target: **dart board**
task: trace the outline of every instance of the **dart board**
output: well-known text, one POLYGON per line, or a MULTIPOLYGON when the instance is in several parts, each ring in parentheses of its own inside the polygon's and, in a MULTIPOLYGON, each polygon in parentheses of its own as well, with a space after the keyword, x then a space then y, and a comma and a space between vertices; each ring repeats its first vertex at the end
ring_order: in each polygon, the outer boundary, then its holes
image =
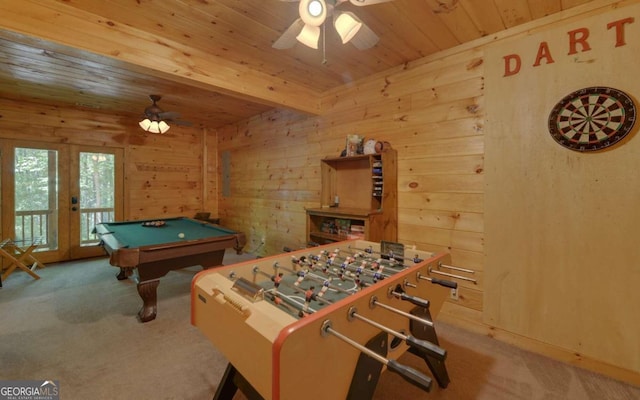
POLYGON ((589 87, 572 92, 559 101, 553 108, 548 118, 548 128, 553 139, 561 145, 569 149, 582 152, 599 150, 609 147, 623 139, 633 128, 636 116, 636 109, 632 98, 622 91, 607 87, 589 87))

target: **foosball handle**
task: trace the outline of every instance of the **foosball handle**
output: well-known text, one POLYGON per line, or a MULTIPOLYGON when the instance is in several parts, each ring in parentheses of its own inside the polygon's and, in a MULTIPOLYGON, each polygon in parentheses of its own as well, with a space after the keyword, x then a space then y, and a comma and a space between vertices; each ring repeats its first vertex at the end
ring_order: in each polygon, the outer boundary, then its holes
MULTIPOLYGON (((429 308, 429 302, 428 300, 413 296, 407 294, 403 292, 399 293, 399 295, 400 300, 408 301, 417 306, 422 307, 429 308)), ((395 292, 396 294, 399 292, 395 292)))
POLYGON ((446 350, 439 346, 431 342, 424 340, 418 339, 412 336, 407 336, 406 341, 407 345, 441 361, 445 360, 447 355, 446 350))
POLYGON ((457 282, 435 278, 431 278, 431 281, 433 284, 437 284, 446 287, 454 289, 457 289, 458 285, 457 282))
POLYGON ((427 376, 419 371, 407 366, 401 364, 394 360, 388 360, 387 367, 390 371, 398 373, 402 378, 428 392, 430 391, 432 382, 431 378, 427 376))

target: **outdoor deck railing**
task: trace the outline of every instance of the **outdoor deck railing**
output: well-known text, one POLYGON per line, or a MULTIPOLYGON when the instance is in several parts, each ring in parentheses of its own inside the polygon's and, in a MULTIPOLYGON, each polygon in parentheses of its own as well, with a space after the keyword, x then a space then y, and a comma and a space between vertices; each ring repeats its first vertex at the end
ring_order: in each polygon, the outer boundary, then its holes
MULTIPOLYGON (((27 211, 17 211, 15 217, 15 232, 16 240, 28 242, 40 239, 41 243, 37 250, 49 250, 57 248, 58 240, 57 232, 65 230, 63 228, 59 228, 53 211, 49 210, 31 210, 27 211)), ((114 220, 114 208, 87 208, 80 211, 80 245, 84 246, 96 244, 99 242, 98 236, 92 233, 96 224, 103 222, 109 222, 114 220)))

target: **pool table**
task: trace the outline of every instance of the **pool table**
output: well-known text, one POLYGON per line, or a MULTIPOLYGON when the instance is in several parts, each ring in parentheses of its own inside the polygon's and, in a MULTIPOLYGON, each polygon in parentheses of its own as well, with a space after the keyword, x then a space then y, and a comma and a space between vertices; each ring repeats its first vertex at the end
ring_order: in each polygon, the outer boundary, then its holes
POLYGON ((100 244, 110 257, 110 264, 120 268, 117 278, 122 281, 134 272, 138 292, 144 304, 137 315, 141 322, 149 322, 157 317, 157 289, 160 278, 166 275, 169 271, 197 265, 207 268, 221 266, 226 248, 234 248, 239 254, 246 243, 245 234, 224 227, 193 219, 181 217, 164 219, 101 223, 96 225, 95 230, 100 239, 100 244), (150 222, 160 221, 163 226, 150 226, 150 222))

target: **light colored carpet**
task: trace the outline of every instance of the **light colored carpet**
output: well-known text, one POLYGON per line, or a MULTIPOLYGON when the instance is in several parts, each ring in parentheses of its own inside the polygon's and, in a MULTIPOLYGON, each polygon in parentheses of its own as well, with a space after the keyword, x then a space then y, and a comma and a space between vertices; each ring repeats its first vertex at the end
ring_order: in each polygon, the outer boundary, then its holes
MULTIPOLYGON (((158 318, 142 325, 135 317, 141 303, 133 281, 116 281, 117 270, 104 258, 52 265, 38 272, 42 277, 38 282, 22 272, 16 272, 9 277, 0 291, 0 380, 59 380, 62 400, 164 399, 211 399, 226 367, 226 360, 196 328, 190 325, 190 282, 197 268, 170 272, 160 283, 158 290, 158 318)), ((442 346, 448 350, 447 366, 452 382, 446 390, 435 385, 429 394, 410 385, 392 373, 383 373, 374 399, 412 400, 416 399, 497 400, 525 399, 530 400, 627 400, 640 399, 640 388, 632 386, 524 351, 484 336, 436 321, 436 327, 442 346)), ((427 372, 425 362, 412 355, 405 354, 400 361, 427 372)), ((226 252, 225 264, 253 257, 226 252)), ((306 400, 323 399, 322 394, 306 394, 306 400)), ((245 397, 238 393, 236 400, 245 397)))

